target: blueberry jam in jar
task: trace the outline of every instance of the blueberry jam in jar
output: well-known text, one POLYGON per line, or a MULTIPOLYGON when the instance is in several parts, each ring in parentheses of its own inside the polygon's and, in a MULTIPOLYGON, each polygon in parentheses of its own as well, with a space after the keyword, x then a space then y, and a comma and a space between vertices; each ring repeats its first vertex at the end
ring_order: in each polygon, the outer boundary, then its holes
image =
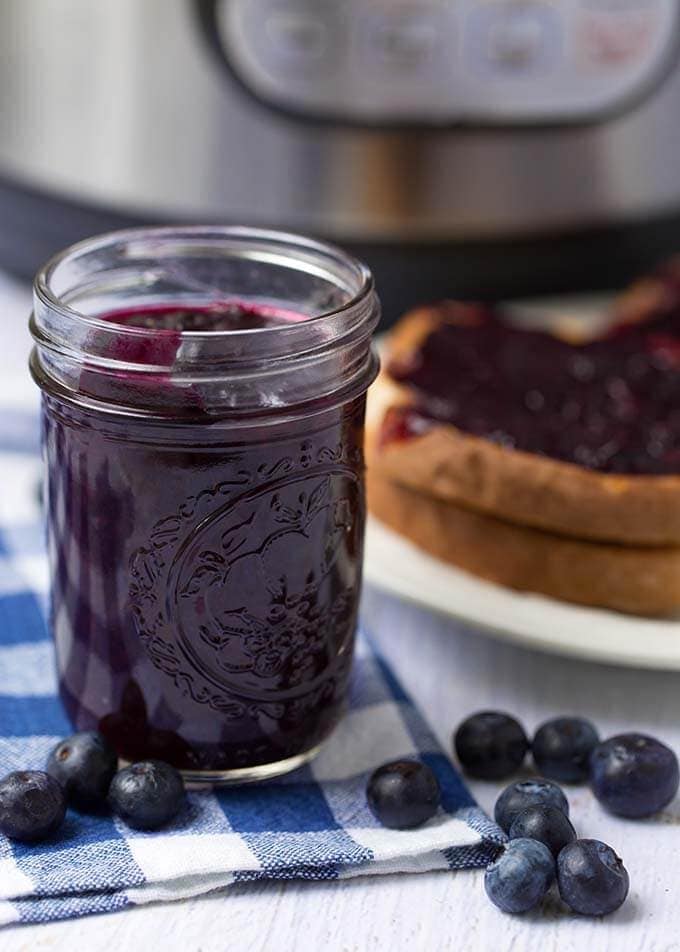
POLYGON ((342 711, 351 663, 361 579, 364 520, 363 429, 366 390, 378 370, 370 339, 380 314, 369 271, 339 250, 294 236, 244 228, 135 229, 88 240, 55 257, 37 276, 31 327, 35 342, 30 366, 43 394, 43 442, 47 479, 46 501, 51 579, 51 613, 61 697, 76 730, 100 729, 125 761, 152 757, 169 761, 195 781, 229 782, 262 778, 289 770, 311 757, 334 728, 342 711))

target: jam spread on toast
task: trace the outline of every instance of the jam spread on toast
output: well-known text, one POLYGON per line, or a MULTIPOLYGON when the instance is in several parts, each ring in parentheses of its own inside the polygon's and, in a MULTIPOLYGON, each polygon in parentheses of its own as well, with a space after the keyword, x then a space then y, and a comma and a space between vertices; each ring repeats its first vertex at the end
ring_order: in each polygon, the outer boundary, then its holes
POLYGON ((618 323, 608 334, 577 346, 549 333, 512 326, 499 308, 485 305, 464 306, 466 321, 455 319, 461 305, 441 304, 441 320, 408 359, 393 360, 388 369, 391 378, 412 390, 413 400, 410 405, 392 407, 385 416, 381 433, 381 444, 417 437, 437 423, 451 424, 466 433, 490 440, 501 446, 545 456, 601 472, 656 475, 680 473, 680 299, 669 279, 665 304, 641 319, 618 323), (454 318, 447 321, 447 310, 454 318))

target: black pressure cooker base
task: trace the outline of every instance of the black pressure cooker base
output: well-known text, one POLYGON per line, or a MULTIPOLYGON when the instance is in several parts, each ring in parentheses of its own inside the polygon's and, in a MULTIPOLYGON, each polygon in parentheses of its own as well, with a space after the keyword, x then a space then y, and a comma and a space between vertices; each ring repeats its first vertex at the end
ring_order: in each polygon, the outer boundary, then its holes
MULTIPOLYGON (((383 304, 383 327, 389 326, 411 306, 448 297, 491 300, 616 289, 680 249, 680 213, 634 224, 591 228, 556 236, 539 236, 510 240, 451 242, 372 242, 344 240, 340 243, 367 262, 372 269, 383 304)), ((64 246, 98 233, 151 223, 152 219, 76 202, 0 180, 0 267, 29 280, 41 264, 64 246)), ((155 217, 154 224, 178 224, 155 217)))

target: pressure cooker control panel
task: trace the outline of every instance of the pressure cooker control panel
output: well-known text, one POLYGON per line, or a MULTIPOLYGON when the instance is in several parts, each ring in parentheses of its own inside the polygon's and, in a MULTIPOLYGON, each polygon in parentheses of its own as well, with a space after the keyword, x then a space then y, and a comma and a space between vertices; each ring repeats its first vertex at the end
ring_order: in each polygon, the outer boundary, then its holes
POLYGON ((557 123, 603 119, 642 97, 674 62, 680 17, 680 0, 218 0, 217 23, 224 54, 240 81, 262 100, 302 116, 362 122, 469 123, 557 123))

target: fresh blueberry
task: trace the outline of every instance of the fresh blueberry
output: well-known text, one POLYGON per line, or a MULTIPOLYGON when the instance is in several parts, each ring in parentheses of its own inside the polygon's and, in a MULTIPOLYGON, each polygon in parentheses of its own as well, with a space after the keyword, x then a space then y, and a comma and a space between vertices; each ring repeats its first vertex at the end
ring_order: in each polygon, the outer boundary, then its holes
POLYGON ((674 798, 677 792, 680 778, 677 757, 671 749, 654 738, 636 733, 614 736, 598 745, 591 755, 590 764, 592 790, 599 801, 612 813, 631 818, 646 817, 658 812, 674 798))
POLYGON ((557 863, 558 886, 561 897, 574 911, 583 915, 599 916, 608 914, 619 908, 626 898, 629 888, 629 876, 621 860, 611 847, 597 840, 583 839, 568 844, 559 855, 557 863))
POLYGON ((169 764, 156 760, 148 760, 133 764, 121 770, 115 775, 109 790, 108 801, 112 811, 130 826, 137 829, 148 830, 159 828, 168 822, 179 812, 185 801, 184 785, 181 776, 177 770, 169 764))
POLYGON ((43 840, 53 834, 62 824, 66 810, 66 797, 60 784, 48 774, 42 771, 19 771, 8 774, 0 782, 0 831, 10 839, 28 842, 43 840))
POLYGON ((599 735, 591 722, 585 719, 576 717, 560 717, 548 721, 538 728, 532 742, 532 752, 534 761, 540 773, 547 777, 566 783, 577 783, 587 781, 589 773, 589 759, 592 751, 599 742, 599 735))
POLYGON ((97 808, 105 802, 110 785, 117 768, 117 755, 101 734, 93 731, 77 733, 59 743, 50 754, 47 765, 47 772, 59 782, 64 790, 68 801, 75 807, 85 810, 97 808))
POLYGON ((366 792, 368 805, 375 816, 384 826, 396 829, 408 829, 422 825, 435 814, 440 804, 440 788, 436 777, 428 766, 417 761, 403 760, 385 764, 374 771, 369 779, 366 792))
POLYGON ((576 833, 570 821, 563 811, 553 806, 538 805, 529 807, 520 813, 514 820, 509 831, 509 839, 526 838, 533 839, 542 842, 556 858, 564 846, 576 839, 576 833))
POLYGON ((482 779, 496 780, 505 778, 515 772, 522 764, 529 746, 529 742, 521 725, 512 717, 506 714, 497 712, 480 712, 468 718, 458 727, 454 739, 454 744, 458 760, 469 775, 482 779))
POLYGON ((501 794, 495 805, 495 820, 507 834, 515 818, 522 812, 530 806, 543 805, 552 806, 562 811, 565 815, 569 816, 569 805, 566 797, 560 787, 551 781, 540 778, 536 779, 516 782, 507 787, 501 794))
POLYGON ((555 877, 555 861, 549 849, 543 843, 527 838, 509 841, 505 850, 487 869, 485 875, 485 887, 487 894, 493 903, 505 913, 523 913, 535 907, 545 896, 555 877))

